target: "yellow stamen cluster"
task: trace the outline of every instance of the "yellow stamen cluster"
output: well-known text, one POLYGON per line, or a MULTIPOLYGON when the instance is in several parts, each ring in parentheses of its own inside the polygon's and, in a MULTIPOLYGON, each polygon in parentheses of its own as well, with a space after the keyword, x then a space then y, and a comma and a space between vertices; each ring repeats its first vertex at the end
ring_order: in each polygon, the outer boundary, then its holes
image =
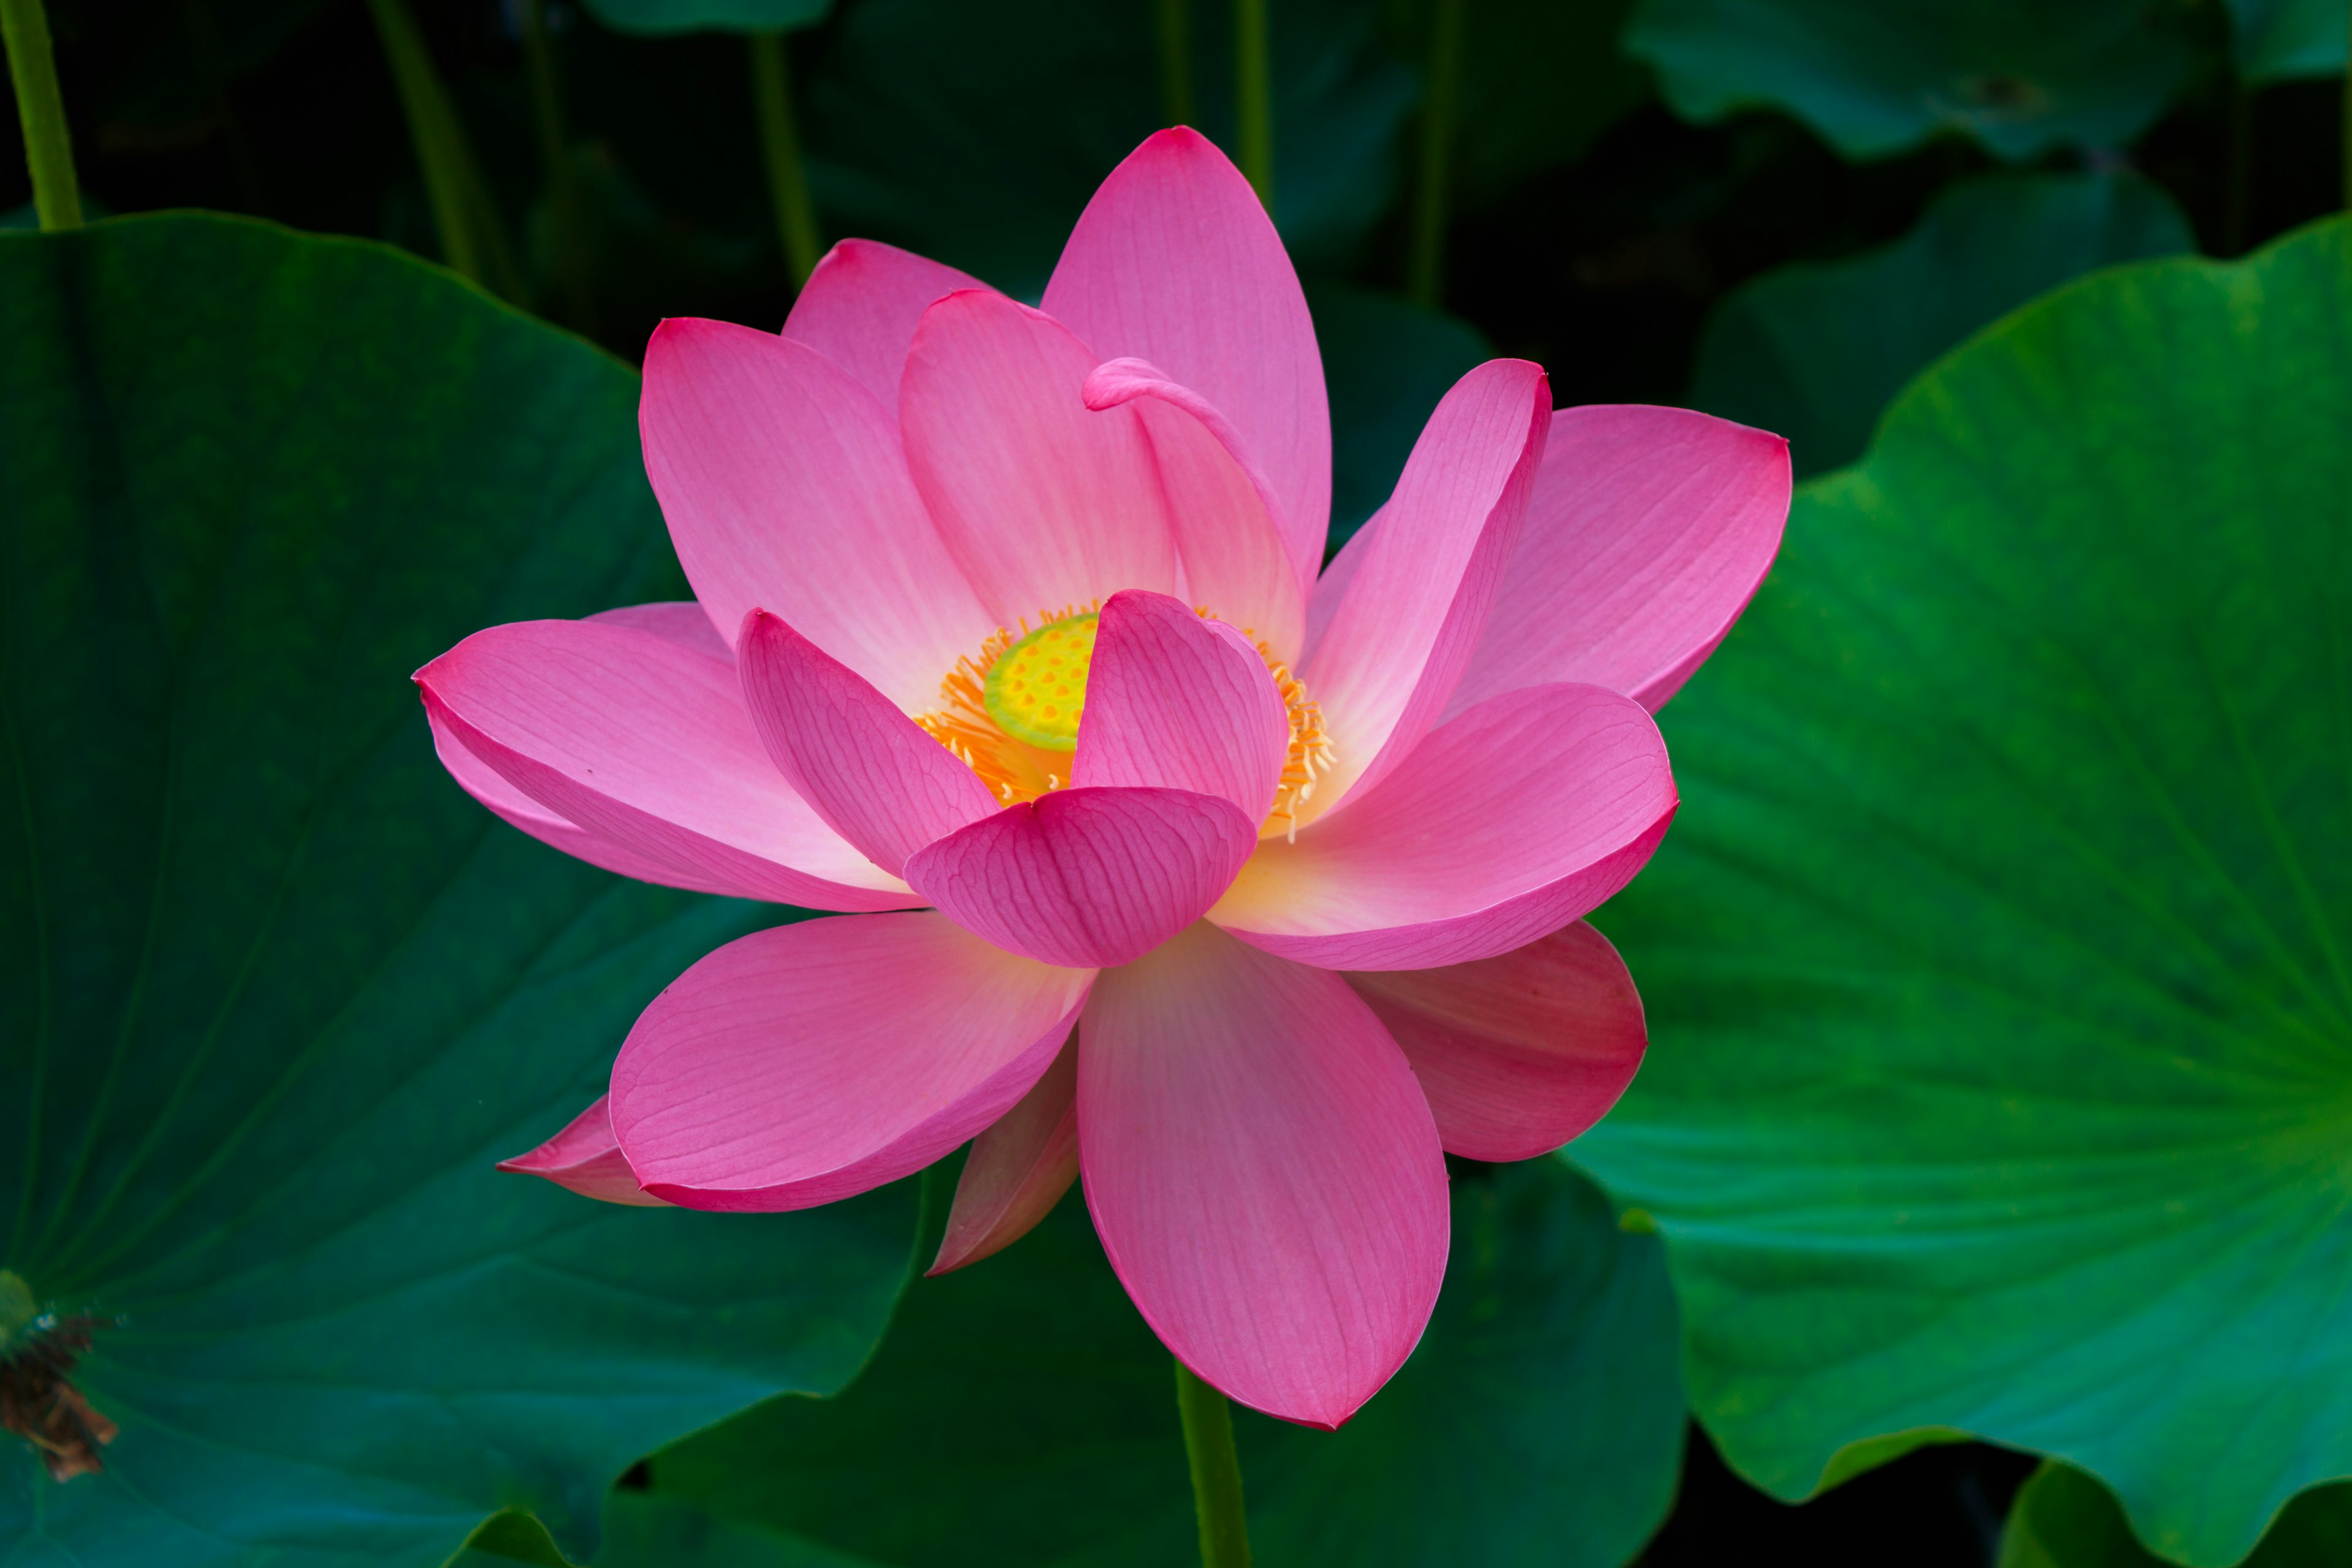
MULTIPOLYGON (((1034 627, 1024 617, 1016 630, 998 628, 972 656, 962 658, 942 681, 940 709, 917 717, 917 722, 969 767, 1007 805, 1067 786, 1098 619, 1099 601, 1040 614, 1034 627)), ((1289 743, 1274 805, 1260 830, 1261 837, 1295 836, 1300 815, 1333 759, 1333 747, 1318 708, 1302 685, 1264 642, 1246 630, 1282 696, 1289 723, 1289 743)), ((1195 606, 1202 618, 1215 618, 1206 607, 1195 606)))

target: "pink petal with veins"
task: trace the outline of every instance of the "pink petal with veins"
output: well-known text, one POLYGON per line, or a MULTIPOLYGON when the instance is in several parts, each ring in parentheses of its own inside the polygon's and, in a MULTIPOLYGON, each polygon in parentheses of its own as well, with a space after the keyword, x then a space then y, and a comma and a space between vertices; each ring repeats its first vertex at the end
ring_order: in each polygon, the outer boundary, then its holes
POLYGON ((1090 972, 1047 967, 997 950, 929 911, 805 921, 751 934, 709 954, 661 994, 636 1022, 614 1065, 610 1099, 614 1132, 646 1191, 684 1206, 727 1210, 793 1210, 849 1196, 924 1167, 997 1120, 1033 1087, 1066 1038, 1092 978, 1090 972))
POLYGON ((1552 685, 1495 698, 1434 731, 1394 773, 1340 815, 1303 828, 1295 842, 1265 839, 1210 918, 1246 942, 1305 963, 1347 970, 1422 969, 1491 957, 1546 935, 1596 907, 1629 881, 1663 837, 1677 801, 1664 744, 1649 714, 1633 700, 1593 686, 1552 685))
POLYGON ((1211 142, 1188 128, 1157 132, 1112 172, 1080 216, 1045 292, 1043 308, 1092 346, 1099 359, 1136 358, 1154 364, 1226 414, 1278 498, 1286 552, 1302 593, 1320 564, 1330 496, 1330 440, 1322 363, 1303 291, 1274 226, 1246 180, 1211 142))
POLYGON ((1256 823, 1223 797, 1174 789, 1097 787, 1059 789, 1029 803, 1015 804, 930 845, 906 862, 908 883, 948 917, 1007 951, 1048 963, 1091 968, 1128 963, 1141 956, 1197 919, 1223 891, 1256 841, 1256 823))
POLYGON ((499 1162, 495 1168, 506 1172, 538 1175, 581 1194, 602 1201, 633 1206, 672 1206, 665 1200, 644 1191, 622 1153, 611 1125, 607 1097, 601 1096, 554 1137, 524 1154, 499 1162))
POLYGON ((1072 772, 1076 785, 1166 786, 1231 800, 1253 824, 1263 821, 1273 803, 1289 746, 1288 713, 1262 658, 1233 627, 1204 619, 1176 599, 1131 590, 1113 596, 1102 608, 1072 772))
POLYGON ((1352 973, 1345 977, 1398 1040, 1429 1099, 1444 1147, 1457 1155, 1496 1163, 1531 1158, 1564 1145, 1601 1120, 1630 1084, 1646 1051, 1643 1009, 1630 973, 1609 941, 1580 920, 1528 945, 1496 957, 1441 968, 1352 973))
POLYGON ((926 1274, 937 1276, 992 1256, 1027 1233, 1053 1209, 1079 1173, 1075 1103, 1077 1048, 1075 1035, 1024 1098, 975 1140, 961 1174, 940 1251, 926 1274))
POLYGON ((1446 1173, 1433 1115, 1396 1042, 1341 978, 1255 951, 1198 925, 1138 963, 1100 975, 1081 1022, 1076 1110, 1086 1196, 1110 1261, 1146 1319, 1181 1361, 1234 1399, 1286 1420, 1333 1429, 1349 1418, 1404 1362, 1424 1330, 1444 1270, 1449 1228, 1446 1173))

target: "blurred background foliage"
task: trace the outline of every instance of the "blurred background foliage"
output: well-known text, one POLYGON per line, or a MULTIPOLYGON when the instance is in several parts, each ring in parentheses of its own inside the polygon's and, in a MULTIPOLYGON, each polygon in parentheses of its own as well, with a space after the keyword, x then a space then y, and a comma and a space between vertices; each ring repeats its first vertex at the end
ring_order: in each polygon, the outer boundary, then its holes
MULTIPOLYGON (((1781 567, 1715 663, 1663 717, 1687 805, 1656 866, 1606 912, 1652 1006, 1654 1055, 1625 1106, 1564 1161, 1456 1171, 1454 1259, 1427 1342, 1362 1419, 1334 1437, 1241 1419, 1253 1522, 1266 1563, 1822 1563, 2341 1565, 2352 1460, 2344 1188, 2352 731, 2352 307, 2343 227, 2307 232, 2231 272, 2185 260, 2066 286, 2116 263, 2242 256, 2344 205, 2346 0, 1269 0, 1273 210, 1307 283, 1331 384, 1336 543, 1383 500, 1424 415, 1459 373, 1496 352, 1544 363, 1559 402, 1682 403, 1789 435, 1802 491, 1781 567)), ((439 779, 399 676, 476 624, 677 591, 635 449, 623 366, 394 254, 209 218, 137 217, 72 240, 0 244, 0 479, 11 671, 49 667, 125 574, 154 597, 9 755, 17 792, 108 852, 62 868, 8 861, 10 1073, 53 970, 112 998, 137 910, 179 888, 164 933, 187 950, 109 1067, 34 1079, 7 1256, 50 1299, 122 1315, 88 1363, 87 1388, 126 1428, 104 1478, 57 1487, 20 1453, 0 1458, 0 1562, 822 1568, 1186 1562, 1192 1544, 1165 1360, 1114 1285, 1076 1199, 999 1260, 907 1286, 940 1223, 940 1172, 842 1210, 758 1221, 597 1209, 483 1168, 561 1123, 639 1005, 693 952, 772 913, 622 886, 493 828, 439 779), (463 1021, 388 994, 377 966, 435 945, 469 955, 463 1021), (279 685, 208 686, 241 647, 315 651, 279 685), (350 864, 289 883, 277 868, 294 819, 350 864), (239 1023, 238 922, 251 924, 271 1015, 239 1023), (342 1175, 289 1200, 243 1147, 342 1175), (108 915, 50 942, 41 895, 108 915), (206 723, 254 730, 255 752, 191 746, 206 723), (82 764, 97 734, 173 738, 82 764), (121 817, 159 769, 181 794, 121 817), (257 754, 287 793, 244 798, 257 754), (195 1038, 218 1081, 177 1076, 195 1038), (418 570, 373 572, 396 534, 418 570)), ((1233 9, 1202 0, 59 0, 50 9, 86 203, 95 216, 202 207, 402 247, 633 363, 659 317, 699 313, 773 327, 822 245, 853 233, 908 245, 1033 300, 1095 184, 1151 129, 1183 120, 1242 153, 1233 9)), ((10 116, 0 210, 32 224, 10 116)))

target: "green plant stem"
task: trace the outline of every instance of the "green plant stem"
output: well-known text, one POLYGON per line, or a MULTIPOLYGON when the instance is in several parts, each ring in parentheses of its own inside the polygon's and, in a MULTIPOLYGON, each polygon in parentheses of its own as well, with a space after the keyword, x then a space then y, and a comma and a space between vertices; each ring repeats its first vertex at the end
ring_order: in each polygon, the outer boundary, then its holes
POLYGON ((804 285, 822 254, 819 232, 806 178, 791 99, 783 36, 779 30, 751 33, 749 43, 762 152, 783 253, 796 290, 804 285))
POLYGON ((592 337, 595 330, 594 300, 585 210, 574 164, 569 154, 559 84, 545 17, 545 0, 521 0, 521 30, 529 82, 554 222, 554 267, 573 329, 592 337))
POLYGON ((2347 78, 2344 86, 2342 110, 2342 174, 2347 210, 2352 210, 2352 29, 2347 29, 2347 78))
POLYGON ((1458 109, 1464 25, 1468 0, 1435 0, 1428 54, 1427 82, 1421 121, 1420 168, 1414 195, 1408 268, 1408 290, 1416 300, 1433 308, 1441 303, 1454 130, 1458 109))
POLYGON ((41 0, 0 0, 0 40, 5 42, 40 227, 45 231, 78 228, 82 223, 81 208, 51 40, 41 0))
POLYGON ((1235 0, 1234 11, 1238 163, 1270 215, 1274 212, 1274 146, 1268 11, 1269 0, 1235 0))
POLYGON ((1167 125, 1190 125, 1193 115, 1191 68, 1190 25, 1186 0, 1156 0, 1158 50, 1164 117, 1167 125))
POLYGON ((1178 1398, 1195 1502, 1203 1568, 1248 1568, 1251 1562, 1240 1470, 1233 1436, 1230 1406, 1227 1399, 1179 1362, 1174 1364, 1178 1398))
POLYGON ((524 291, 497 211, 467 142, 454 106, 403 0, 369 0, 370 9, 390 65, 434 212, 445 262, 454 270, 510 300, 520 300, 524 291))

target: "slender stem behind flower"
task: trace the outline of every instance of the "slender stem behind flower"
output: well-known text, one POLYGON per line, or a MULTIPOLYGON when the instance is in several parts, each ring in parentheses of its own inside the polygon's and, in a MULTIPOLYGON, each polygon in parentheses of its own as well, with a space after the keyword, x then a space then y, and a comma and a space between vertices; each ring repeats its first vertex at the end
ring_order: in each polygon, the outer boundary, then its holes
POLYGON ((1251 1561, 1240 1472, 1233 1435, 1230 1406, 1227 1398, 1177 1361, 1175 1370, 1179 1403, 1195 1500, 1203 1568, 1248 1568, 1251 1561))
POLYGON ((42 0, 0 0, 0 39, 5 39, 13 89, 16 100, 39 226, 43 231, 78 228, 83 220, 69 139, 42 0))
POLYGON ((1238 164, 1270 215, 1274 212, 1274 147, 1268 12, 1269 0, 1234 0, 1238 164))
POLYGON ((510 301, 522 302, 525 291, 488 188, 467 143, 455 107, 407 7, 399 0, 368 0, 394 80, 435 216, 446 266, 510 301))
POLYGON ((1427 59, 1426 85, 1422 111, 1419 177, 1414 190, 1408 290, 1418 302, 1433 308, 1441 302, 1453 137, 1457 115, 1465 0, 1435 0, 1427 59))
POLYGON ((1190 26, 1187 0, 1156 0, 1158 50, 1165 124, 1171 126, 1191 124, 1193 117, 1191 67, 1190 26))
POLYGON ((819 231, 807 183, 791 100, 782 32, 764 31, 750 35, 751 59, 763 156, 782 248, 795 290, 803 286, 821 256, 819 231))
POLYGON ((585 207, 575 170, 569 155, 559 87, 546 19, 546 0, 521 0, 521 30, 531 100, 554 221, 555 269, 574 329, 587 336, 595 333, 594 305, 585 207))

